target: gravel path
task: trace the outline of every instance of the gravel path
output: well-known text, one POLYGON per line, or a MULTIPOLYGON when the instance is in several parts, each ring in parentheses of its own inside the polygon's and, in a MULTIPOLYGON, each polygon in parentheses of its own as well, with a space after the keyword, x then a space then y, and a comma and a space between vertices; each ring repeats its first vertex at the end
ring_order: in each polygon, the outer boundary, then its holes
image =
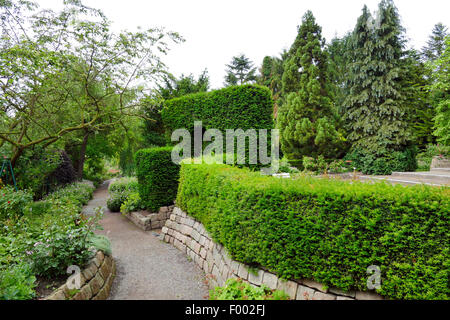
POLYGON ((89 216, 94 212, 95 207, 102 206, 104 210, 104 216, 101 222, 104 229, 96 232, 108 236, 112 244, 112 253, 117 265, 117 273, 112 289, 109 300, 182 300, 187 299, 200 300, 208 298, 208 291, 204 274, 187 256, 172 246, 158 239, 160 230, 149 231, 145 232, 138 228, 119 213, 111 213, 106 206, 106 201, 108 197, 107 187, 110 182, 107 181, 95 191, 94 197, 82 211, 89 216))

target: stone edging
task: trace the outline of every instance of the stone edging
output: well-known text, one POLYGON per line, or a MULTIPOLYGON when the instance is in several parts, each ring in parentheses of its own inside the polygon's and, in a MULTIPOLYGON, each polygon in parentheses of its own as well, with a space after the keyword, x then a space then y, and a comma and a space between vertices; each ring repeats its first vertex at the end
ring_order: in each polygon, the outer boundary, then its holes
POLYGON ((430 169, 449 168, 450 168, 450 159, 442 157, 436 156, 432 158, 432 163, 431 161, 430 169))
POLYGON ((174 208, 174 204, 170 206, 166 206, 160 208, 158 213, 149 213, 144 211, 132 212, 125 215, 129 220, 133 222, 136 226, 145 231, 148 231, 154 229, 159 229, 163 227, 171 215, 174 208), (142 214, 146 212, 148 214, 142 214))
POLYGON ((97 251, 96 255, 90 261, 85 269, 81 273, 81 288, 74 291, 67 288, 67 283, 58 288, 49 296, 44 299, 46 300, 106 300, 110 293, 111 288, 116 272, 116 267, 115 262, 112 256, 106 255, 101 251, 97 251))
POLYGON ((206 274, 210 288, 217 286, 223 286, 226 280, 233 278, 240 278, 254 286, 260 286, 264 283, 268 288, 282 290, 288 294, 292 300, 381 300, 384 298, 375 292, 352 291, 344 292, 335 288, 326 288, 321 284, 314 281, 305 279, 301 280, 292 280, 286 281, 279 278, 274 274, 264 270, 252 268, 253 272, 249 272, 249 267, 246 265, 231 259, 226 249, 221 245, 214 242, 201 223, 189 216, 179 208, 175 207, 173 211, 162 230, 162 237, 165 242, 172 244, 177 248, 188 255, 206 274))

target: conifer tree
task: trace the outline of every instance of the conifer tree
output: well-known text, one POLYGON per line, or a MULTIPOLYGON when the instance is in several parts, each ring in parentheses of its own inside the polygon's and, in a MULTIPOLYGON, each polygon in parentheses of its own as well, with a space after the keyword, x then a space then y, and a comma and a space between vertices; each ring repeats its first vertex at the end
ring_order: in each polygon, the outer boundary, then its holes
POLYGON ((398 80, 403 71, 401 59, 404 55, 404 42, 403 31, 397 10, 392 1, 388 0, 383 0, 379 5, 377 16, 374 20, 365 5, 352 35, 351 46, 353 61, 349 66, 348 86, 350 90, 344 105, 346 122, 349 132, 348 138, 352 143, 352 148, 377 157, 385 156, 394 151, 401 151, 409 144, 410 134, 408 130, 408 119, 402 82, 398 80))
POLYGON ((445 38, 447 35, 447 27, 441 23, 437 23, 434 27, 428 41, 426 46, 422 48, 422 53, 425 61, 431 61, 435 60, 441 56, 444 51, 445 47, 445 38))
POLYGON ((226 65, 227 69, 226 71, 227 73, 225 77, 225 86, 237 85, 241 85, 247 83, 256 81, 256 69, 250 59, 243 54, 233 57, 231 63, 226 65))
POLYGON ((331 99, 327 69, 327 53, 323 50, 325 42, 321 35, 321 28, 316 22, 312 13, 308 11, 303 17, 301 25, 298 29, 298 34, 288 53, 284 68, 282 80, 282 90, 283 100, 278 112, 277 124, 280 131, 280 139, 282 151, 294 165, 301 165, 303 156, 317 157, 321 155, 327 158, 333 158, 338 157, 344 140, 340 132, 335 128, 336 116, 331 99))

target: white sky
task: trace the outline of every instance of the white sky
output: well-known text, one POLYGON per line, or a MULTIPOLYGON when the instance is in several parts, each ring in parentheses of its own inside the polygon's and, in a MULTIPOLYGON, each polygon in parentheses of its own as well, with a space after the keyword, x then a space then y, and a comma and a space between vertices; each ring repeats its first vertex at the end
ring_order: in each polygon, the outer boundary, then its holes
MULTIPOLYGON (((225 64, 229 63, 233 56, 243 53, 247 56, 259 67, 265 55, 277 55, 285 48, 289 48, 296 36, 297 29, 303 15, 308 9, 312 11, 322 29, 323 36, 329 41, 336 35, 341 36, 353 29, 365 3, 372 12, 376 10, 379 0, 205 0, 83 0, 85 5, 101 9, 113 23, 114 29, 120 30, 124 29, 135 30, 137 26, 148 27, 162 26, 169 30, 178 32, 187 40, 183 43, 174 46, 164 60, 170 71, 177 76, 192 73, 196 76, 207 67, 210 76, 212 89, 222 87, 225 74, 225 64)), ((419 49, 425 44, 435 23, 441 22, 450 28, 450 0, 395 0, 411 47, 419 49)), ((57 9, 61 7, 62 0, 37 0, 41 7, 57 9)))

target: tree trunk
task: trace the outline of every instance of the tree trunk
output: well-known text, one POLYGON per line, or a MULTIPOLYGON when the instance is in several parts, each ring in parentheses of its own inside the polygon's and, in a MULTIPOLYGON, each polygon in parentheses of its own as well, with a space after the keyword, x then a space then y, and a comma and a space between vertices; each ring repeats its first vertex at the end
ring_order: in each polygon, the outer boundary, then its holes
POLYGON ((84 179, 83 178, 83 171, 85 159, 87 145, 88 143, 89 134, 91 134, 87 131, 85 131, 85 133, 82 144, 81 145, 79 155, 77 173, 77 178, 80 180, 84 179))

